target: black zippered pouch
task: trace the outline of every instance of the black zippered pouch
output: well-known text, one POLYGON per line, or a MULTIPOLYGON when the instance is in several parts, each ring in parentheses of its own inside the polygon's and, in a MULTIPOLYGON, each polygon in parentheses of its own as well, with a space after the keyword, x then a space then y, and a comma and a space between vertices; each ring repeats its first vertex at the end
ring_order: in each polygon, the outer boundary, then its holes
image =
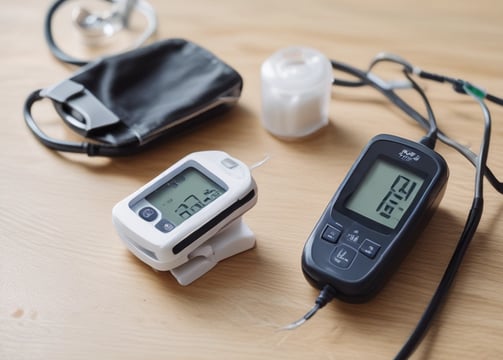
POLYGON ((184 39, 167 39, 142 48, 94 61, 81 68, 69 78, 54 85, 34 92, 27 98, 24 108, 24 118, 30 130, 46 146, 57 151, 86 153, 90 156, 116 156, 127 155, 138 151, 155 140, 201 121, 209 119, 233 106, 239 99, 243 84, 242 78, 238 72, 204 48, 184 39), (31 108, 34 103, 45 98, 50 99, 62 120, 74 131, 84 138, 82 142, 71 142, 48 137, 35 122, 31 114, 31 108))

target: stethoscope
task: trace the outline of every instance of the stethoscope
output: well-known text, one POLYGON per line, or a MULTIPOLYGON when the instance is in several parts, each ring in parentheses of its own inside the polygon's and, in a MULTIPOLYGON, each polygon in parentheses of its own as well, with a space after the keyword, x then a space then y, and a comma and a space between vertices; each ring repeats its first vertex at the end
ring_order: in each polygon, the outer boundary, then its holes
MULTIPOLYGON (((147 24, 143 32, 132 45, 130 49, 138 48, 150 39, 156 32, 158 23, 154 8, 146 0, 102 0, 112 5, 110 11, 102 14, 97 14, 82 6, 78 6, 74 8, 72 16, 72 21, 76 28, 81 34, 85 43, 90 46, 95 46, 112 37, 120 31, 127 31, 130 27, 130 21, 132 14, 136 11, 140 13, 145 17, 147 24)), ((52 20, 56 12, 67 0, 56 0, 50 7, 46 15, 44 26, 45 37, 51 51, 55 57, 64 62, 74 65, 81 66, 87 64, 88 60, 81 60, 67 54, 56 44, 52 30, 52 20)))

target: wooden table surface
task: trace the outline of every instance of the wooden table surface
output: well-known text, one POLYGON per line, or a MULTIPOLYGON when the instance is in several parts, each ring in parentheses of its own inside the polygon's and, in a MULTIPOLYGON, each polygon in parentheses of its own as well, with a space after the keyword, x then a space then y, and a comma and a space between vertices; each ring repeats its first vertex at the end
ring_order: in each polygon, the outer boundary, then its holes
MULTIPOLYGON (((222 117, 140 154, 120 159, 88 158, 83 155, 61 155, 43 147, 26 128, 22 115, 23 102, 30 91, 48 86, 66 78, 76 69, 62 64, 51 55, 43 38, 43 22, 50 1, 3 1, 0 16, 0 43, 4 50, 0 59, 2 126, 0 133, 0 247, 0 359, 390 359, 396 354, 416 324, 436 288, 462 230, 473 195, 474 169, 461 155, 441 143, 436 147, 451 167, 449 183, 441 206, 413 249, 378 297, 364 304, 349 304, 334 300, 301 328, 288 332, 277 330, 304 314, 311 307, 318 292, 304 280, 300 262, 303 246, 321 213, 361 149, 375 134, 388 133, 418 141, 424 131, 372 89, 333 88, 329 124, 324 130, 302 141, 287 142, 274 137, 262 127, 260 66, 273 52, 291 45, 309 46, 333 58, 364 69, 378 51, 397 53, 423 69, 468 80, 503 97, 503 2, 495 0, 465 1, 328 1, 232 0, 207 1, 151 0, 159 21, 158 39, 182 37, 204 46, 237 69, 244 78, 244 88, 238 107, 222 117), (223 150, 251 165, 269 155, 271 160, 252 172, 259 189, 259 203, 243 217, 258 239, 255 248, 225 261, 188 287, 181 287, 169 273, 155 272, 131 255, 119 239, 110 219, 113 205, 186 154, 207 149, 223 150)), ((420 359, 494 359, 503 357, 503 245, 502 196, 485 182, 485 212, 445 305, 413 358, 420 359)), ((446 85, 420 81, 431 101, 442 130, 477 152, 484 124, 480 108, 470 97, 457 94, 446 85)), ((503 108, 489 105, 494 119, 489 164, 497 175, 503 177, 503 108)), ((74 54, 91 56, 70 24, 68 7, 55 21, 56 38, 63 47, 74 54)), ((73 137, 46 102, 35 110, 46 131, 62 138, 73 137)), ((405 92, 413 105, 423 109, 420 99, 405 92)))

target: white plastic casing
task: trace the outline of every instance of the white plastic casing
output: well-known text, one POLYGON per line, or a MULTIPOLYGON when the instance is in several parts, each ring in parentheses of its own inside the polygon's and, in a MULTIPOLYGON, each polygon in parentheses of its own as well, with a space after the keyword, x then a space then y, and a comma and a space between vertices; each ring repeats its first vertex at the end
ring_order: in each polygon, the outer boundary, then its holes
POLYGON ((263 63, 261 69, 262 95, 262 122, 264 127, 275 136, 287 139, 300 138, 311 134, 328 124, 328 112, 332 81, 333 77, 331 64, 327 57, 314 49, 303 47, 289 47, 276 52, 263 63))
POLYGON ((208 240, 255 205, 257 198, 257 188, 249 169, 245 164, 221 151, 204 151, 190 154, 177 162, 155 178, 127 197, 116 204, 112 211, 112 219, 119 235, 130 251, 143 261, 155 269, 163 271, 171 270, 187 262, 191 253, 208 240), (161 217, 149 223, 138 215, 138 204, 142 204, 147 196, 185 169, 189 165, 195 167, 228 190, 166 234, 160 231, 154 225, 161 217), (206 229, 194 241, 175 254, 173 248, 200 228, 206 229))

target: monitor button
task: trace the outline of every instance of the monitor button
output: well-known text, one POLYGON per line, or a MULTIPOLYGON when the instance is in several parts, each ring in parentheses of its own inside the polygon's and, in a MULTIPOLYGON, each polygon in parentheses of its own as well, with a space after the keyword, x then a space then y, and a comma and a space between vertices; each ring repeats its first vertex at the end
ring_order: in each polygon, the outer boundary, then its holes
POLYGON ((222 165, 229 169, 232 169, 238 166, 238 163, 233 160, 230 158, 226 158, 221 161, 222 165))
POLYGON ((139 216, 146 221, 150 222, 156 219, 158 214, 156 210, 153 208, 149 206, 145 207, 143 207, 139 212, 139 216))
POLYGON ((167 233, 171 231, 175 228, 175 225, 165 219, 161 219, 155 226, 156 228, 162 232, 167 233))
POLYGON ((337 246, 331 256, 331 262, 338 267, 344 269, 349 268, 357 253, 354 249, 344 244, 337 246))
POLYGON ((376 243, 369 239, 365 239, 359 249, 359 251, 371 259, 374 259, 378 252, 380 248, 380 245, 376 243))
POLYGON ((325 240, 332 243, 336 243, 338 240, 342 232, 342 229, 339 229, 334 227, 330 225, 327 225, 324 230, 321 237, 325 240))

